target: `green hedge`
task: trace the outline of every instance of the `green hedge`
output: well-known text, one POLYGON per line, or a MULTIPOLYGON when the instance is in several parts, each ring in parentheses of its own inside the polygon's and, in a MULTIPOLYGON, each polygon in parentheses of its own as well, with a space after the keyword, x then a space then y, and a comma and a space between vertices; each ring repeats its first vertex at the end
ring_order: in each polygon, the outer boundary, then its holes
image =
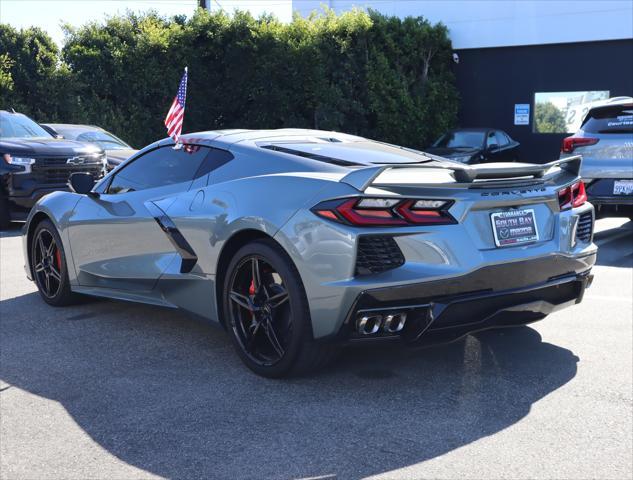
POLYGON ((399 19, 356 10, 336 16, 332 11, 284 24, 269 16, 256 19, 244 12, 229 16, 199 10, 190 20, 180 17, 168 19, 155 15, 112 17, 104 23, 91 23, 76 29, 67 26, 65 44, 61 52, 40 29, 18 31, 0 24, 0 98, 3 108, 11 106, 44 121, 100 124, 138 147, 166 136, 162 121, 174 97, 184 65, 189 67, 189 83, 184 132, 224 128, 264 128, 301 127, 337 130, 415 147, 424 146, 456 122, 458 98, 451 69, 451 45, 446 28, 419 18, 399 19))

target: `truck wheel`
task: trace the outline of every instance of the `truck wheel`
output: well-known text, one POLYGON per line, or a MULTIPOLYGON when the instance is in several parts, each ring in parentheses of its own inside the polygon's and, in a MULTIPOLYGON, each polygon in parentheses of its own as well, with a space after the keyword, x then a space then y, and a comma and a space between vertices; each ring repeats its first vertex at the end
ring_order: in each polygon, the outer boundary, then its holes
POLYGON ((5 230, 10 226, 11 220, 9 209, 9 203, 7 199, 4 194, 0 192, 0 230, 5 230))

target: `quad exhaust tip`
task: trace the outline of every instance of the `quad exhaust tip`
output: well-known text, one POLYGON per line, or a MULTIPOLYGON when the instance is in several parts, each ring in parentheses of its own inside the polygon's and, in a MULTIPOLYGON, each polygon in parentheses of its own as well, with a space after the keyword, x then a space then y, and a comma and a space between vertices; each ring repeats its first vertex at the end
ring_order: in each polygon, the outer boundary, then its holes
POLYGON ((359 317, 357 324, 357 329, 361 334, 365 335, 369 335, 376 334, 380 330, 382 323, 382 315, 368 315, 359 317))
POLYGON ((373 335, 378 333, 382 329, 383 332, 389 334, 396 334, 403 330, 406 322, 406 313, 402 312, 400 313, 396 313, 384 315, 379 314, 369 315, 362 315, 357 318, 356 328, 359 333, 363 335, 373 335))
POLYGON ((404 327, 406 320, 406 313, 398 313, 391 315, 387 315, 384 320, 383 330, 390 333, 397 333, 401 331, 404 327))

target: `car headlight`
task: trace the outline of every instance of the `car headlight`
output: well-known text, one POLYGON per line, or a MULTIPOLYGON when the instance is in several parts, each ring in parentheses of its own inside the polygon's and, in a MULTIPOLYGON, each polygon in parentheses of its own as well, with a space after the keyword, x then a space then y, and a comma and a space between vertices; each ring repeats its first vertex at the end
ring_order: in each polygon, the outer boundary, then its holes
POLYGON ((450 157, 450 161, 451 160, 462 163, 469 163, 469 162, 471 159, 471 155, 468 155, 464 156, 450 157))
POLYGON ((20 165, 25 166, 31 165, 35 163, 35 159, 34 158, 24 157, 16 157, 9 155, 8 158, 8 163, 16 165, 20 165))

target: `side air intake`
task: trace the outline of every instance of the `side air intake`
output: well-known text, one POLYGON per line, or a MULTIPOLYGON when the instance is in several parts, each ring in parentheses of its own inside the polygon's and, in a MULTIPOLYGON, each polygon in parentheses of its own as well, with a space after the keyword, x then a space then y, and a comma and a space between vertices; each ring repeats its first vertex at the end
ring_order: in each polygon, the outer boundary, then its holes
POLYGON ((355 275, 366 275, 379 273, 396 268, 404 264, 405 260, 403 255, 395 240, 390 236, 378 235, 359 236, 355 275))

